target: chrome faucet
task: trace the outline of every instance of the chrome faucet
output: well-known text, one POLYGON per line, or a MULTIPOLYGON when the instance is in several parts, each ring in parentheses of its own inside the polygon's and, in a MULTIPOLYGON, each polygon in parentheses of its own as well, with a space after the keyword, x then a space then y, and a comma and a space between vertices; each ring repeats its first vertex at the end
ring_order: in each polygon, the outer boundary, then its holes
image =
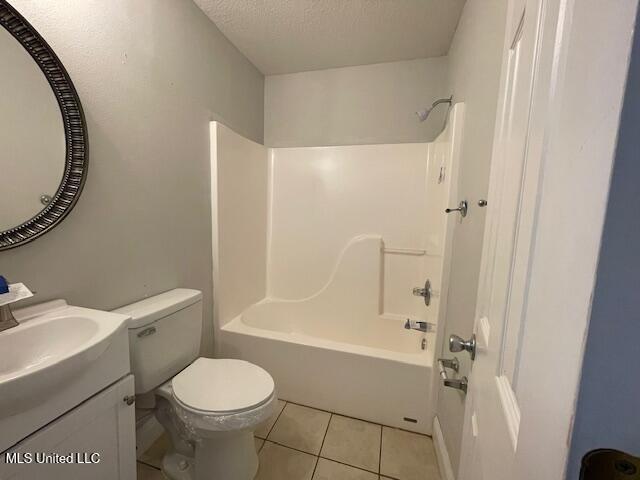
POLYGON ((0 332, 18 326, 19 324, 13 315, 11 309, 10 304, 5 304, 7 305, 0 306, 0 332))
POLYGON ((0 306, 0 332, 18 326, 19 324, 15 318, 11 310, 11 304, 22 299, 31 297, 34 294, 28 290, 23 284, 17 284, 17 290, 10 292, 10 286, 4 277, 0 275, 0 300, 6 302, 0 306), (13 293, 13 298, 7 301, 7 296, 11 295, 13 293))

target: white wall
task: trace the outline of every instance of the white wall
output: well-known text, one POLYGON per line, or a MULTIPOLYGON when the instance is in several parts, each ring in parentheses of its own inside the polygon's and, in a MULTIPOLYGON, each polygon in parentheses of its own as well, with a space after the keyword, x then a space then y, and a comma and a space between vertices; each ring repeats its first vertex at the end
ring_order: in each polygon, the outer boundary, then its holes
MULTIPOLYGON (((637 365, 640 357, 640 343, 635 340, 640 337, 640 296, 637 291, 640 280, 640 257, 634 247, 640 243, 640 222, 637 214, 630 215, 627 207, 636 203, 640 195, 640 164, 638 160, 638 126, 640 122, 640 98, 637 87, 640 77, 640 35, 636 29, 623 108, 601 247, 581 380, 566 480, 578 479, 582 456, 594 448, 615 448, 640 458, 640 416, 637 409, 640 404, 640 384, 637 365)), ((620 2, 620 11, 627 19, 630 2, 620 2)), ((616 110, 611 105, 607 117, 613 116, 616 110)), ((640 10, 636 16, 636 24, 640 17, 640 10)), ((616 28, 624 22, 616 21, 616 28)))
MULTIPOLYGON (((466 337, 470 336, 473 328, 485 215, 485 209, 477 208, 477 200, 486 198, 500 75, 506 10, 506 3, 502 0, 467 0, 449 54, 449 81, 454 98, 467 104, 458 189, 459 199, 467 198, 470 205, 470 213, 455 229, 447 306, 445 340, 453 333, 466 337)), ((456 472, 458 464, 464 412, 464 398, 459 391, 441 386, 438 398, 437 412, 448 451, 456 472)), ((459 356, 461 363, 461 375, 468 375, 470 364, 469 356, 459 356)), ((443 356, 448 356, 448 348, 444 348, 443 356)))
POLYGON ((26 246, 0 253, 0 272, 13 281, 23 281, 37 292, 34 302, 64 297, 74 304, 104 309, 110 309, 179 286, 201 289, 204 293, 205 328, 202 347, 209 352, 212 344, 212 310, 209 122, 218 119, 252 140, 261 141, 263 128, 263 75, 233 47, 192 1, 164 0, 12 0, 12 4, 25 15, 61 58, 78 90, 87 117, 90 148, 90 166, 86 187, 77 205, 64 222, 48 234, 26 246))
POLYGON ((216 121, 211 123, 212 177, 212 192, 213 232, 212 236, 214 285, 214 312, 217 325, 222 326, 252 304, 264 298, 266 294, 266 287, 268 196, 268 171, 267 150, 263 145, 250 141, 216 121))
POLYGON ((425 142, 432 141, 442 129, 447 108, 442 106, 435 110, 426 122, 420 123, 414 112, 429 105, 438 98, 447 97, 451 94, 447 79, 447 57, 396 62, 269 76, 265 79, 265 145, 273 147, 317 146, 392 143, 425 142))
MULTIPOLYGON (((427 177, 429 154, 429 144, 403 144, 399 145, 381 145, 271 149, 272 187, 271 228, 268 275, 268 295, 275 298, 301 299, 317 293, 329 280, 342 251, 354 237, 367 234, 381 235, 386 247, 397 248, 427 249, 432 253, 437 251, 434 238, 440 225, 430 225, 420 220, 427 215, 427 177)), ((424 282, 424 262, 428 258, 404 255, 385 255, 384 285, 385 295, 382 310, 388 313, 425 317, 424 303, 411 295, 411 288, 424 282)))

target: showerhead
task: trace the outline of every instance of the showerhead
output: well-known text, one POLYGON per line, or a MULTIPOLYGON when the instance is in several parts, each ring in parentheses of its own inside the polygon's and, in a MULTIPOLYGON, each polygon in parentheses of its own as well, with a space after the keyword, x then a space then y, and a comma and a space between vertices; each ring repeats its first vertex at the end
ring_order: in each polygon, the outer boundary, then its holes
POLYGON ((416 114, 418 117, 420 122, 423 122, 427 119, 433 108, 434 107, 428 107, 430 108, 423 109, 416 112, 416 114))
POLYGON ((428 117, 433 109, 438 105, 443 103, 447 103, 452 106, 452 95, 447 99, 439 99, 434 102, 431 106, 421 110, 417 111, 416 114, 418 117, 420 122, 424 122, 428 117))

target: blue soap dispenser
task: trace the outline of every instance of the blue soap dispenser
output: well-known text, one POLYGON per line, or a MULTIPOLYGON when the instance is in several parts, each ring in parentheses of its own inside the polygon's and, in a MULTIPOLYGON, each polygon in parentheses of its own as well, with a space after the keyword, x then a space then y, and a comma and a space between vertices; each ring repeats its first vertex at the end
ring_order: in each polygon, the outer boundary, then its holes
POLYGON ((8 283, 5 278, 5 277, 0 275, 0 294, 10 293, 9 292, 9 287, 8 283))

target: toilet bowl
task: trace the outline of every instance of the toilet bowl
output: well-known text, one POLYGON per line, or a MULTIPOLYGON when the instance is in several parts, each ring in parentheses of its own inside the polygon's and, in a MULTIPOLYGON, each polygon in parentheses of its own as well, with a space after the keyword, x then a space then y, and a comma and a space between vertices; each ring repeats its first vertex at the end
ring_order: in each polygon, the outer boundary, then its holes
POLYGON ((136 394, 151 398, 152 411, 169 435, 170 446, 162 461, 163 474, 173 480, 251 480, 257 472, 258 460, 252 433, 274 413, 277 401, 272 377, 264 369, 243 360, 227 359, 213 359, 198 357, 202 320, 202 296, 198 290, 176 289, 115 310, 130 316, 129 330, 131 363, 136 385, 136 394))

